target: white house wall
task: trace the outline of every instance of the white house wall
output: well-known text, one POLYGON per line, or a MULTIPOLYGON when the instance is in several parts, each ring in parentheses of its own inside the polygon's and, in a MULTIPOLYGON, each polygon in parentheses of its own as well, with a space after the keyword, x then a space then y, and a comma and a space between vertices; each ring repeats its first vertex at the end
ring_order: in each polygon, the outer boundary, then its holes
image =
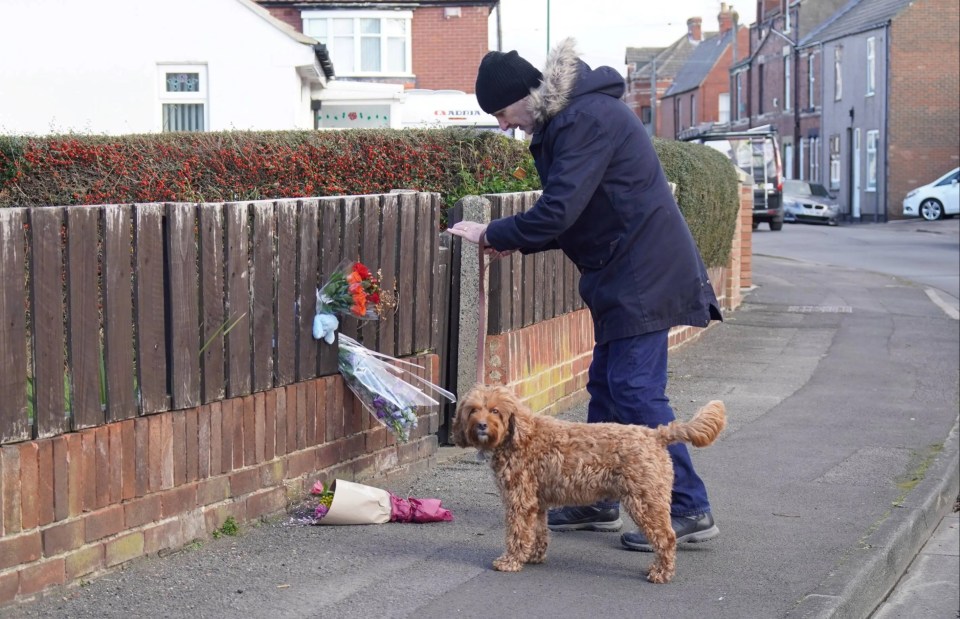
POLYGON ((298 75, 296 67, 315 63, 312 47, 289 36, 239 0, 4 0, 0 5, 0 19, 5 33, 0 38, 0 134, 40 134, 70 132, 113 134, 157 132, 162 129, 160 63, 205 65, 208 80, 207 119, 209 130, 251 129, 259 130, 313 128, 309 85, 298 75))

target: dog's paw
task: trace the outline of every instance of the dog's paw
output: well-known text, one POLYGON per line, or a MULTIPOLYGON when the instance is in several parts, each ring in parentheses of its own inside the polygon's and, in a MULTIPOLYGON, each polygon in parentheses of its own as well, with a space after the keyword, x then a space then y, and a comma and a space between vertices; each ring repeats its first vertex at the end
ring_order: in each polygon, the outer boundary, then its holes
POLYGON ((669 582, 673 575, 673 570, 668 570, 655 562, 650 568, 647 575, 647 580, 652 583, 659 584, 665 584, 669 582))
POLYGON ((493 561, 493 566, 495 570, 505 572, 517 572, 521 570, 523 566, 523 563, 513 558, 506 555, 504 555, 493 561))
POLYGON ((546 558, 546 553, 545 552, 541 553, 536 553, 530 556, 526 562, 526 563, 531 564, 541 564, 545 562, 546 558))

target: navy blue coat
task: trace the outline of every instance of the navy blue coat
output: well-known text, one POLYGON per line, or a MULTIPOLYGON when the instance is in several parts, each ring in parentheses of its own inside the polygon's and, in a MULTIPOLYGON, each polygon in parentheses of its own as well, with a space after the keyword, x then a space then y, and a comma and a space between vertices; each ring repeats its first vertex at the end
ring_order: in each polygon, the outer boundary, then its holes
POLYGON ((706 326, 711 319, 722 320, 719 306, 695 242, 673 196, 655 150, 639 118, 620 99, 625 89, 622 77, 609 66, 593 70, 577 58, 559 58, 559 70, 548 63, 543 84, 530 100, 539 124, 529 146, 544 188, 541 198, 526 212, 489 223, 485 240, 498 251, 517 250, 527 253, 560 248, 580 270, 579 292, 593 316, 596 342, 600 344, 681 325, 706 326))

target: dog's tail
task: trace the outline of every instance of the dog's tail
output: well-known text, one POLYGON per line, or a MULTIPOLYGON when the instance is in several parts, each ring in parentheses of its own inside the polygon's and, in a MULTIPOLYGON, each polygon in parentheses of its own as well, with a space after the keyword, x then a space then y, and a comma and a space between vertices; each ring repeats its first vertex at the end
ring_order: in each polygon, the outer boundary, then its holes
POLYGON ((675 421, 669 424, 655 428, 659 441, 665 446, 674 443, 682 442, 689 443, 697 447, 706 447, 713 443, 716 438, 726 425, 725 407, 722 401, 714 400, 703 406, 689 422, 675 421))

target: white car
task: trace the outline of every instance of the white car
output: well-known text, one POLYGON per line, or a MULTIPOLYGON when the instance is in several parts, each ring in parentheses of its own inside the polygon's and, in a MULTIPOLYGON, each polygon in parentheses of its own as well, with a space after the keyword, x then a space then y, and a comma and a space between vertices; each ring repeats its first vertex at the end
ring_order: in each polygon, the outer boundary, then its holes
POLYGON ((960 168, 956 168, 950 172, 930 183, 909 191, 903 202, 903 215, 908 217, 915 216, 920 216, 929 222, 960 213, 960 186, 957 181, 960 177, 960 168))

